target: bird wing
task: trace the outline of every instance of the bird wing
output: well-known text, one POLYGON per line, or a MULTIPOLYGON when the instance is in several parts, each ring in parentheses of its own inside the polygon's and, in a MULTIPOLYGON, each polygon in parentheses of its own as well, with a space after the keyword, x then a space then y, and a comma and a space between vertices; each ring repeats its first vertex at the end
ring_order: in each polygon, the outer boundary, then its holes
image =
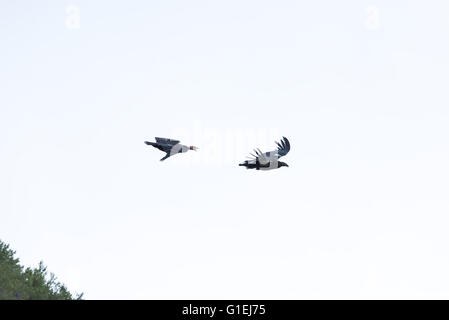
POLYGON ((179 144, 178 143, 181 141, 172 139, 156 137, 155 138, 158 143, 163 143, 173 145, 179 144))
POLYGON ((256 161, 260 161, 258 162, 263 165, 269 163, 270 159, 259 149, 254 149, 254 153, 256 154, 249 154, 254 158, 250 158, 248 159, 252 160, 250 161, 255 163, 256 161))
POLYGON ((285 137, 282 138, 280 142, 276 142, 277 146, 278 144, 278 149, 274 151, 268 152, 265 153, 266 156, 269 157, 272 155, 276 155, 278 159, 279 158, 286 155, 290 150, 290 144, 287 138, 285 137))
POLYGON ((259 160, 260 164, 265 164, 274 159, 278 159, 281 157, 286 155, 290 150, 290 144, 287 138, 283 137, 283 138, 280 142, 276 142, 277 146, 278 144, 278 149, 274 151, 266 152, 264 153, 259 150, 261 149, 254 150, 255 154, 251 153, 252 158, 248 157, 251 161, 254 161, 259 160))
POLYGON ((168 152, 167 153, 164 157, 159 160, 161 161, 163 161, 172 155, 168 152))

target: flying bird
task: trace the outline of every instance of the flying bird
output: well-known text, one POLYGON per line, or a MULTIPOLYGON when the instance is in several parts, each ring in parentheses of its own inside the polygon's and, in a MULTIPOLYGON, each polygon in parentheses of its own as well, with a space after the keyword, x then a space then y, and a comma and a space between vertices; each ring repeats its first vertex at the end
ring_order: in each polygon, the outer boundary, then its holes
POLYGON ((195 150, 195 152, 198 148, 194 146, 187 146, 180 144, 180 141, 166 138, 155 137, 156 142, 151 142, 145 141, 145 144, 150 145, 166 153, 164 157, 159 160, 162 161, 175 154, 180 153, 184 153, 190 150, 195 150))
POLYGON ((279 158, 286 155, 290 150, 290 144, 287 138, 283 136, 283 138, 280 142, 276 142, 278 149, 276 150, 263 153, 260 149, 254 149, 255 154, 250 154, 252 157, 242 163, 239 164, 239 166, 244 166, 248 169, 265 170, 277 169, 284 166, 287 167, 289 166, 284 162, 278 161, 279 158))

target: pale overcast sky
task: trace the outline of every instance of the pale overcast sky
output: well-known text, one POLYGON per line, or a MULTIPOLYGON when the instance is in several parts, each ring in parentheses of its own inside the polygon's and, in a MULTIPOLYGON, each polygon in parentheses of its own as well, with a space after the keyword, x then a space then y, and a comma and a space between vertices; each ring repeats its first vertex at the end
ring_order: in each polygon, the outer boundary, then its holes
POLYGON ((228 298, 276 299, 333 298, 449 298, 449 125, 449 1, 236 1, 108 1, 104 0, 40 1, 0 1, 0 91, 0 239, 11 244, 24 265, 36 266, 40 259, 73 291, 84 292, 87 299, 205 299, 228 298), (291 166, 267 172, 248 170, 238 166, 255 146, 269 152, 283 135, 291 141, 291 151, 282 160, 291 166), (201 149, 160 161, 164 153, 142 143, 157 136, 172 138, 201 149))

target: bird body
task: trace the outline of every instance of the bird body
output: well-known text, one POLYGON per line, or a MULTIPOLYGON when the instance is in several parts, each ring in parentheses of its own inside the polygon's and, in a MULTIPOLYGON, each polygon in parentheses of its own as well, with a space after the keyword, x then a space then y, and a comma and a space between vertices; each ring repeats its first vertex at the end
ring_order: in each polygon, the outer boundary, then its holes
POLYGON ((287 166, 288 168, 288 165, 284 162, 279 161, 267 162, 263 164, 256 160, 257 161, 246 161, 243 163, 239 164, 239 166, 244 166, 248 169, 265 170, 277 169, 283 166, 287 166))
POLYGON ((195 152, 198 148, 194 146, 187 146, 180 144, 180 142, 181 141, 172 139, 156 137, 156 139, 155 137, 156 142, 151 142, 145 141, 145 144, 150 145, 166 153, 164 157, 159 160, 162 161, 175 154, 180 153, 184 153, 190 150, 195 150, 195 152))
POLYGON ((278 161, 279 158, 286 155, 290 149, 290 144, 287 138, 283 137, 280 143, 276 142, 278 146, 278 150, 263 153, 258 149, 254 149, 255 154, 251 154, 252 158, 238 165, 240 166, 244 166, 248 169, 265 170, 270 170, 279 168, 284 166, 289 167, 285 162, 278 161))

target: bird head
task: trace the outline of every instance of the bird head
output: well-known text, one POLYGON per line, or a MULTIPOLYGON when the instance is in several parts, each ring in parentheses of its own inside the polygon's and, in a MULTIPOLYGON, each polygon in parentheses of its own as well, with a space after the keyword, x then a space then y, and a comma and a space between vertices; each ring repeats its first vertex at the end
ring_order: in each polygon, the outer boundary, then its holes
POLYGON ((192 150, 196 151, 200 148, 194 146, 190 146, 190 150, 192 150))

